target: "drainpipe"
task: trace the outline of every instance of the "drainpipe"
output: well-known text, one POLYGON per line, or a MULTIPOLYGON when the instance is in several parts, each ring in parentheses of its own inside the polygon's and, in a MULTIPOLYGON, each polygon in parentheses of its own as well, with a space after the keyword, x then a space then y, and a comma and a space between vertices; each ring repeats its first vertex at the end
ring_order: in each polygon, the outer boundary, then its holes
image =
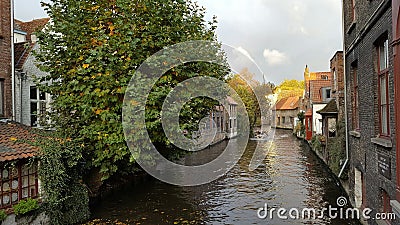
MULTIPOLYGON (((343 172, 349 161, 349 143, 348 124, 347 105, 347 81, 346 76, 344 76, 344 99, 345 109, 344 113, 345 121, 345 126, 346 140, 345 138, 346 146, 346 159, 338 175, 339 178, 341 178, 343 172)), ((346 74, 346 48, 344 42, 345 38, 344 21, 344 10, 342 10, 342 22, 343 48, 343 63, 344 75, 347 75, 346 74)), ((342 0, 342 9, 344 9, 344 3, 342 0)))
POLYGON ((12 120, 15 121, 16 117, 15 118, 16 114, 15 97, 15 71, 14 48, 14 2, 15 1, 11 0, 10 15, 11 13, 11 71, 12 77, 11 75, 12 83, 12 120))

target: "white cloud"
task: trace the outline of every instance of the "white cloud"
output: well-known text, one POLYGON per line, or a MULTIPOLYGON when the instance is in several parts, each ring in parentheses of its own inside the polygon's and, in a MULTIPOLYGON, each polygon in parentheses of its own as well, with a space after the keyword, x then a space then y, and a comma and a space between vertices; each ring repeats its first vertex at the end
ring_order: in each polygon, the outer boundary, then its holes
POLYGON ((288 58, 287 58, 286 54, 281 52, 277 50, 272 49, 265 49, 263 53, 263 55, 266 61, 269 65, 278 65, 282 64, 286 62, 288 58))

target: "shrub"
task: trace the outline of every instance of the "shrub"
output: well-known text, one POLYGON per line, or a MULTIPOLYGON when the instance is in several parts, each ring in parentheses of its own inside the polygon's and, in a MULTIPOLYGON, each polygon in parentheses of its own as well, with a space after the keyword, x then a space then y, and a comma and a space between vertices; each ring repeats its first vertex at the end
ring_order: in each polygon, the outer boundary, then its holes
POLYGON ((37 209, 39 208, 38 202, 37 200, 28 198, 29 199, 23 200, 21 200, 18 204, 13 206, 14 212, 17 215, 22 215, 37 209))
POLYGON ((0 210, 0 221, 4 221, 7 217, 7 215, 5 211, 6 210, 0 210))

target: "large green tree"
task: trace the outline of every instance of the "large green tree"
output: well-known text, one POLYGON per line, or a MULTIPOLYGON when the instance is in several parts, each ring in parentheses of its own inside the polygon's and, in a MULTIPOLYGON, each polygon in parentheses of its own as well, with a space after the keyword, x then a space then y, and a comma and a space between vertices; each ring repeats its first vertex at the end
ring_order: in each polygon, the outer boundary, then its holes
MULTIPOLYGON (((99 168, 103 180, 118 172, 129 172, 134 161, 126 145, 121 121, 122 105, 125 91, 132 75, 145 59, 167 46, 190 40, 204 40, 215 41, 216 20, 208 22, 204 19, 205 9, 190 1, 178 0, 54 0, 48 4, 43 4, 52 21, 47 26, 39 35, 40 50, 37 54, 38 61, 43 62, 42 69, 50 74, 40 79, 41 89, 52 95, 52 112, 51 117, 52 125, 65 136, 72 138, 79 146, 88 168, 99 168)), ((172 69, 159 79, 148 99, 146 110, 146 125, 154 141, 160 144, 169 144, 163 134, 160 122, 160 109, 167 93, 183 80, 200 75, 214 77, 222 81, 227 72, 226 67, 205 63, 190 63, 172 69)), ((193 124, 210 110, 215 103, 206 98, 197 98, 184 107, 182 113, 182 121, 193 124)), ((195 125, 186 125, 188 129, 195 125)))
POLYGON ((274 85, 272 83, 262 84, 258 81, 254 79, 254 75, 246 67, 238 74, 231 75, 228 79, 228 83, 238 94, 244 103, 249 116, 250 128, 252 131, 254 127, 261 125, 261 115, 266 115, 269 113, 270 105, 267 95, 272 94, 272 89, 274 85))

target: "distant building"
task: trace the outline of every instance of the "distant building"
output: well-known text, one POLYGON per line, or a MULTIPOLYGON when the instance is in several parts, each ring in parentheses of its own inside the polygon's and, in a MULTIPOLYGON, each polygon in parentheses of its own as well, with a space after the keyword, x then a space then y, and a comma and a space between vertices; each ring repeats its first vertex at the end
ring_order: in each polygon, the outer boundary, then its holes
POLYGON ((338 121, 340 121, 344 119, 345 113, 345 108, 344 99, 345 95, 344 76, 344 62, 343 51, 337 51, 330 61, 331 79, 332 77, 331 88, 331 98, 335 100, 337 109, 338 109, 338 121))
MULTIPOLYGON (((337 122, 343 122, 345 109, 344 102, 344 86, 343 55, 343 51, 337 51, 333 57, 330 62, 332 80, 331 81, 331 99, 327 105, 323 108, 316 112, 322 116, 322 134, 325 138, 325 146, 322 151, 323 151, 323 156, 326 162, 329 162, 329 157, 331 153, 327 151, 327 147, 331 144, 331 138, 335 138, 338 134, 337 127, 337 122)), ((344 154, 345 149, 335 149, 338 150, 343 151, 344 154)), ((342 133, 342 137, 346 134, 342 133)))
POLYGON ((296 124, 295 123, 297 120, 297 116, 300 111, 299 106, 300 101, 300 97, 288 97, 280 100, 276 103, 272 110, 273 122, 272 124, 277 128, 291 129, 295 129, 294 128, 296 124))
POLYGON ((16 121, 32 127, 39 127, 42 125, 47 124, 44 117, 46 110, 50 109, 50 95, 39 90, 34 81, 34 77, 38 78, 48 75, 37 67, 38 63, 32 53, 33 50, 37 50, 39 47, 36 42, 37 38, 34 32, 38 31, 44 27, 48 22, 50 18, 44 18, 42 19, 38 19, 26 22, 15 20, 15 24, 18 30, 23 31, 24 35, 23 36, 20 31, 19 37, 20 40, 25 40, 14 44, 15 72, 15 118, 16 121))
MULTIPOLYGON (((400 61, 399 57, 400 19, 399 12, 400 0, 365 1, 361 0, 343 0, 344 24, 345 69, 348 128, 348 145, 350 165, 349 176, 350 198, 354 206, 360 208, 371 208, 373 213, 396 212, 400 217, 400 147, 398 143, 400 139, 400 61)), ((365 221, 369 224, 400 224, 400 219, 390 220, 375 220, 365 221)))
POLYGON ((238 135, 238 131, 237 112, 237 106, 238 104, 232 97, 228 96, 226 100, 229 106, 229 113, 225 112, 224 115, 226 123, 225 125, 226 129, 226 137, 229 139, 237 136, 238 135))
POLYGON ((228 96, 225 100, 229 108, 227 110, 221 105, 216 106, 209 114, 208 121, 204 124, 200 128, 201 133, 194 133, 193 137, 195 138, 201 135, 214 135, 215 131, 215 135, 211 144, 214 144, 226 139, 230 139, 236 137, 238 134, 237 109, 237 103, 232 97, 228 96))
MULTIPOLYGON (((323 109, 326 105, 332 98, 331 94, 332 76, 331 72, 309 72, 308 66, 306 66, 304 73, 305 86, 304 99, 304 105, 307 116, 306 120, 308 132, 312 131, 312 134, 322 134, 322 116, 316 112, 323 109)), ((312 140, 308 138, 306 134, 306 140, 312 140)))

